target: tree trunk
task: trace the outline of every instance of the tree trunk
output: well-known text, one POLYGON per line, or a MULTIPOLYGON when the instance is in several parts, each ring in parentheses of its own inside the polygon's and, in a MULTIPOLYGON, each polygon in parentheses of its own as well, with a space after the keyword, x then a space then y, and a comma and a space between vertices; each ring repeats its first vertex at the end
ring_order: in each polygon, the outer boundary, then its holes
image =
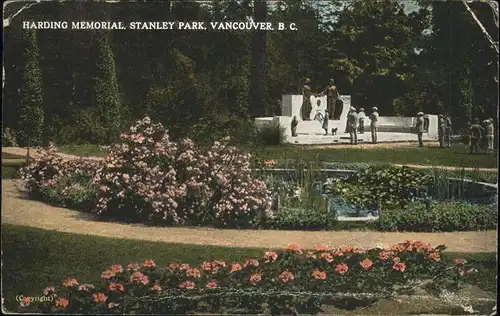
MULTIPOLYGON (((253 117, 260 117, 265 115, 266 109, 266 80, 267 66, 266 43, 266 31, 255 31, 253 35, 251 63, 250 97, 249 104, 250 105, 253 117)), ((254 22, 265 22, 267 17, 267 4, 265 0, 254 0, 254 22)))

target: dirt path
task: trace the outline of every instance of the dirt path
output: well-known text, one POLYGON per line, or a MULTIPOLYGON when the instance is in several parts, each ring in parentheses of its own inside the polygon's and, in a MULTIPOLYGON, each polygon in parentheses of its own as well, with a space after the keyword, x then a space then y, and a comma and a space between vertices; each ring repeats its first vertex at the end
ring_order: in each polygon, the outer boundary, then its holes
POLYGON ((15 180, 2 180, 2 204, 1 217, 2 223, 13 224, 71 233, 130 239, 176 243, 238 247, 275 248, 282 248, 293 242, 304 248, 312 248, 317 244, 325 244, 333 246, 348 245, 363 247, 386 246, 405 240, 422 240, 434 245, 443 244, 448 245, 448 251, 465 252, 496 252, 497 231, 438 233, 387 233, 367 231, 353 232, 344 231, 332 232, 281 231, 273 230, 228 230, 205 228, 187 228, 153 227, 137 224, 128 224, 98 221, 93 216, 62 208, 55 207, 36 201, 23 198, 15 185, 15 180))
MULTIPOLYGON (((6 153, 26 157, 27 153, 27 149, 26 148, 16 147, 2 147, 2 153, 6 153)), ((66 154, 58 152, 59 155, 66 159, 75 159, 82 158, 81 156, 74 155, 70 154, 66 154)), ((33 157, 39 156, 38 155, 37 149, 31 147, 30 152, 30 156, 33 157)), ((84 156, 83 158, 89 159, 96 160, 101 160, 105 158, 103 157, 91 156, 84 156)))

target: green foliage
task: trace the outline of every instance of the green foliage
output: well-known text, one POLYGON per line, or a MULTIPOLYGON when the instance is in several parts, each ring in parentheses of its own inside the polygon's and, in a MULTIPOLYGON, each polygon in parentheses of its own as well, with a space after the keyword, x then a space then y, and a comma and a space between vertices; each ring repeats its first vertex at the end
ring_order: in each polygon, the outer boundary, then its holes
POLYGON ((261 145, 280 145, 284 143, 285 139, 285 129, 280 124, 273 121, 273 122, 264 125, 257 130, 255 142, 261 145))
POLYGON ((340 196, 347 202, 357 206, 370 208, 382 206, 384 208, 404 207, 410 200, 410 194, 416 191, 424 189, 431 181, 431 177, 426 173, 404 166, 373 166, 362 170, 361 170, 344 181, 336 179, 329 187, 333 194, 340 196))
POLYGON ((15 147, 17 146, 16 135, 15 137, 15 132, 11 130, 11 129, 7 127, 2 129, 2 146, 5 147, 15 147))
POLYGON ((66 176, 58 179, 55 185, 48 187, 41 187, 37 193, 40 199, 43 201, 55 204, 60 206, 78 210, 89 211, 93 206, 94 199, 97 192, 97 187, 93 184, 91 179, 79 176, 66 176))
POLYGON ((478 205, 461 202, 456 202, 434 203, 430 204, 422 202, 414 202, 401 209, 384 210, 379 221, 380 228, 385 231, 401 231, 424 232, 457 231, 467 231, 495 229, 498 222, 498 209, 491 205, 478 205))
POLYGON ((18 110, 17 134, 19 145, 25 146, 31 143, 31 145, 41 145, 44 121, 44 107, 42 85, 42 73, 40 69, 40 55, 38 47, 36 30, 30 29, 23 30, 24 46, 22 53, 23 62, 22 71, 22 83, 20 89, 20 98, 18 110))

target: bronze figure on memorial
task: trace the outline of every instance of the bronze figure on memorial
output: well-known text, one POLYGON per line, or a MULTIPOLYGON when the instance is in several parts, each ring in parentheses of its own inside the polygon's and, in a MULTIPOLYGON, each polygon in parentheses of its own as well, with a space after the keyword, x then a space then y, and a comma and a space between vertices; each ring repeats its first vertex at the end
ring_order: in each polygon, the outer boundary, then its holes
POLYGON ((312 95, 311 89, 309 85, 311 81, 310 78, 305 78, 305 82, 303 87, 302 88, 303 101, 302 103, 301 112, 302 120, 307 121, 305 120, 310 120, 310 114, 312 110, 312 105, 310 99, 312 95))
POLYGON ((334 84, 334 79, 330 79, 329 85, 317 96, 326 94, 327 98, 327 110, 331 119, 336 119, 335 114, 335 107, 336 103, 339 98, 339 94, 337 89, 335 85, 334 84))

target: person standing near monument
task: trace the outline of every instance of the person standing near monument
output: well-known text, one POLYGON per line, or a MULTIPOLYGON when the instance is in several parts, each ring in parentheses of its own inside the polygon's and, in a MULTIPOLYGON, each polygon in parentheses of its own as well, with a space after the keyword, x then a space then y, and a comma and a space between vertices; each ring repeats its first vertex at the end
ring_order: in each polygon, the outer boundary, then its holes
POLYGON ((444 148, 445 138, 445 134, 446 126, 444 116, 443 114, 439 114, 438 117, 438 136, 440 148, 444 148))
POLYGON ((491 153, 494 151, 494 127, 492 122, 491 119, 488 119, 485 131, 487 143, 487 148, 486 152, 491 153))
POLYGON ((339 96, 338 90, 334 84, 334 79, 330 79, 329 84, 319 95, 325 95, 326 93, 327 99, 327 110, 329 113, 329 117, 333 119, 335 119, 334 114, 335 116, 335 106, 339 96))
POLYGON ((348 131, 350 135, 350 143, 356 145, 357 145, 357 136, 358 114, 356 113, 356 109, 353 107, 351 107, 347 117, 348 127, 348 131))
POLYGON ((372 110, 372 112, 369 117, 370 121, 370 125, 372 142, 374 144, 378 143, 377 142, 378 122, 379 116, 378 109, 377 107, 373 107, 372 110))
POLYGON ((359 134, 364 134, 364 121, 366 116, 364 110, 364 108, 360 108, 358 113, 359 127, 359 134))
POLYGON ((324 114, 322 127, 325 131, 325 135, 329 134, 328 133, 328 130, 329 116, 328 110, 325 110, 325 114, 324 114))
POLYGON ((298 122, 297 118, 294 114, 291 124, 291 127, 292 137, 296 137, 297 136, 296 129, 297 131, 298 122))
POLYGON ((451 119, 448 113, 445 116, 445 143, 447 148, 451 147, 451 142, 452 124, 451 119))
POLYGON ((311 89, 309 85, 311 81, 310 78, 305 78, 305 83, 302 89, 303 100, 301 109, 302 121, 306 121, 310 120, 310 114, 312 110, 312 106, 310 98, 311 98, 312 94, 311 89))
POLYGON ((416 130, 418 137, 419 147, 423 147, 423 141, 424 123, 424 119, 423 117, 424 113, 422 112, 418 112, 417 115, 416 130))
POLYGON ((469 154, 477 153, 479 152, 479 148, 480 142, 482 138, 482 135, 484 131, 483 127, 479 124, 479 119, 475 118, 477 119, 474 119, 473 123, 470 127, 470 149, 469 154))

